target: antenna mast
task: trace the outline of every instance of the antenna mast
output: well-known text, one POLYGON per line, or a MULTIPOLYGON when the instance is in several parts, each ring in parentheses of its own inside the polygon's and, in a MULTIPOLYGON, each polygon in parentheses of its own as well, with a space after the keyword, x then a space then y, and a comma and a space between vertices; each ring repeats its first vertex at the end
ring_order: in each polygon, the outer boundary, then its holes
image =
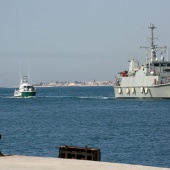
POLYGON ((162 47, 157 47, 157 45, 154 45, 154 39, 157 39, 154 37, 154 33, 153 32, 156 27, 154 26, 155 25, 150 23, 150 26, 147 28, 151 29, 151 37, 147 39, 150 39, 151 41, 151 46, 149 47, 145 47, 141 46, 140 48, 144 48, 148 50, 150 52, 149 63, 153 61, 157 61, 156 54, 156 52, 163 48, 166 49, 167 47, 166 46, 162 47))
POLYGON ((152 24, 150 22, 150 26, 148 28, 152 29, 151 30, 151 39, 150 37, 151 41, 151 48, 153 48, 154 47, 155 49, 154 40, 155 39, 157 38, 154 38, 154 34, 153 31, 156 27, 152 24))

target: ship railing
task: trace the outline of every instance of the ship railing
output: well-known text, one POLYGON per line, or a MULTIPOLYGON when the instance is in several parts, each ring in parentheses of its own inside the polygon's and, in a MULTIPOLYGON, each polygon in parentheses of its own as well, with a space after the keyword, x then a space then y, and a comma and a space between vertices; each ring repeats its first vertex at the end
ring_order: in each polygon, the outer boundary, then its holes
POLYGON ((168 78, 160 80, 157 84, 161 85, 164 84, 170 84, 170 77, 168 77, 168 78))
POLYGON ((120 83, 115 82, 114 84, 113 82, 113 86, 120 86, 120 83))

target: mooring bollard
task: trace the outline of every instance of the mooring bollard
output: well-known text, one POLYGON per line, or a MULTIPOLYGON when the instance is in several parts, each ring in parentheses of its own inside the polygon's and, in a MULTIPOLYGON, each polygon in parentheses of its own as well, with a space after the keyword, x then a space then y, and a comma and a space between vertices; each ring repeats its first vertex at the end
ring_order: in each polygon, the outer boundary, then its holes
POLYGON ((88 148, 87 146, 83 147, 70 146, 64 145, 66 146, 60 146, 59 149, 59 158, 74 159, 89 160, 96 161, 100 161, 101 153, 100 154, 100 149, 94 148, 88 148))

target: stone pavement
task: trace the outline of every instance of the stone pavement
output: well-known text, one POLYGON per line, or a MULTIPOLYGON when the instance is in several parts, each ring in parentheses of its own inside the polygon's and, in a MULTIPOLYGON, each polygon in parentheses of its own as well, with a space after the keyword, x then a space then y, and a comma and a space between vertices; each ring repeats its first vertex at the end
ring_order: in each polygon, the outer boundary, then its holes
POLYGON ((102 162, 92 161, 83 160, 65 159, 57 158, 43 157, 23 156, 15 155, 11 155, 13 156, 0 156, 0 170, 170 170, 170 168, 164 168, 145 166, 138 165, 134 165, 115 163, 102 162))

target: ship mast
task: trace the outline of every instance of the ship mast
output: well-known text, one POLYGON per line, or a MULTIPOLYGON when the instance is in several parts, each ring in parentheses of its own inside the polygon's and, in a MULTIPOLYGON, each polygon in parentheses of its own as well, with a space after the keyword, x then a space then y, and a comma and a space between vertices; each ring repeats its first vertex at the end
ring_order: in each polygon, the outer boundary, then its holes
POLYGON ((151 41, 151 47, 154 47, 154 38, 155 40, 154 36, 153 31, 156 27, 152 24, 153 25, 149 24, 151 25, 147 28, 150 28, 151 30, 151 39, 150 37, 151 41))
POLYGON ((151 30, 151 39, 150 37, 151 41, 151 48, 150 46, 151 52, 150 57, 151 61, 155 61, 156 59, 156 45, 154 45, 154 38, 155 40, 154 36, 153 31, 156 27, 152 24, 153 25, 149 24, 151 25, 147 28, 150 28, 151 30))
POLYGON ((145 47, 141 46, 140 48, 144 48, 148 50, 150 52, 149 61, 148 60, 149 63, 153 61, 157 61, 156 52, 159 51, 159 50, 164 48, 164 49, 168 48, 166 46, 162 47, 158 47, 157 45, 154 45, 154 39, 157 39, 154 37, 154 33, 153 32, 156 27, 154 26, 155 25, 150 23, 150 26, 148 27, 151 31, 151 37, 147 39, 150 39, 151 40, 151 44, 150 47, 145 47))

